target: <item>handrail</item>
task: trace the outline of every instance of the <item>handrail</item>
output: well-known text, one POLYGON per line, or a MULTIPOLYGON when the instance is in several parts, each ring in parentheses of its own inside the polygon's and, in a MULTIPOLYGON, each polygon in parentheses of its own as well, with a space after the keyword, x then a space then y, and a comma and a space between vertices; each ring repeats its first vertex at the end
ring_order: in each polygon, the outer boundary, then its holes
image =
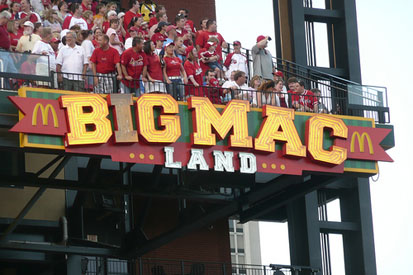
MULTIPOLYGON (((34 87, 44 87, 70 90, 102 92, 102 93, 110 91, 116 93, 120 85, 116 78, 116 75, 103 76, 98 85, 99 89, 97 91, 93 84, 93 75, 70 74, 66 73, 62 75, 52 72, 48 69, 49 63, 43 67, 40 76, 37 70, 39 57, 46 57, 39 55, 32 55, 1 51, 0 54, 0 61, 10 64, 8 68, 0 72, 1 84, 1 88, 11 90, 15 90, 21 86, 26 85, 34 87), (22 73, 23 61, 29 62, 36 70, 35 72, 22 73), (63 84, 57 81, 62 79, 56 76, 63 76, 63 84), (74 80, 65 82, 65 78, 74 80)), ((389 110, 387 104, 387 91, 385 87, 373 87, 358 85, 350 85, 344 86, 334 82, 326 82, 314 79, 310 76, 306 75, 300 77, 307 83, 306 88, 318 88, 321 92, 322 96, 317 99, 326 107, 325 111, 331 113, 362 116, 371 118, 380 123, 390 123, 389 110)), ((185 101, 188 95, 196 95, 209 97, 214 104, 225 104, 229 101, 228 98, 235 98, 249 100, 252 107, 262 107, 263 104, 267 104, 275 105, 273 97, 270 92, 265 92, 259 93, 250 89, 239 90, 238 94, 230 93, 226 98, 221 94, 217 97, 216 92, 221 93, 225 90, 207 86, 197 88, 191 85, 185 85, 181 84, 177 89, 182 91, 173 95, 176 100, 185 101), (263 98, 268 98, 261 104, 263 98), (211 96, 213 92, 215 95, 211 96)), ((167 92, 166 83, 160 82, 156 82, 151 85, 158 85, 159 91, 167 92)), ((316 102, 315 98, 311 96, 306 96, 304 101, 309 101, 316 102)), ((139 80, 133 80, 134 85, 138 85, 139 80)), ((315 108, 309 111, 318 112, 315 108)), ((41 64, 46 64, 43 59, 41 64)), ((292 106, 291 101, 287 105, 292 106)), ((286 71, 287 75, 292 72, 286 71)))

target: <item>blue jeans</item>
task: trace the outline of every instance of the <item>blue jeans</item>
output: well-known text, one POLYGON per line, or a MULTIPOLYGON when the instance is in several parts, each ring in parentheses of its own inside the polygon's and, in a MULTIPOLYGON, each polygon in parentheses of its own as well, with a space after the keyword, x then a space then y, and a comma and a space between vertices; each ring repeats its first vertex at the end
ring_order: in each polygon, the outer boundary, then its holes
POLYGON ((183 101, 184 97, 184 88, 183 84, 182 79, 171 79, 172 83, 171 84, 167 84, 167 90, 169 94, 170 94, 177 100, 183 101))

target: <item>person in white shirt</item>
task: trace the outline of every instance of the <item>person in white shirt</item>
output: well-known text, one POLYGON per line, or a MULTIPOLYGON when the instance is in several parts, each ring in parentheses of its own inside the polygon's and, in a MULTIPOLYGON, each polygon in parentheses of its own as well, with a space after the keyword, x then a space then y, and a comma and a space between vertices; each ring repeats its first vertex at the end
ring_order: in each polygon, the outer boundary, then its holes
POLYGON ((66 45, 62 47, 59 51, 56 61, 56 68, 58 76, 58 82, 63 84, 63 89, 65 90, 84 91, 85 86, 84 84, 84 80, 87 68, 89 61, 84 51, 82 46, 76 45, 76 33, 71 31, 66 34, 66 45))
POLYGON ((70 29, 72 26, 77 25, 82 29, 80 30, 88 30, 88 26, 86 20, 82 18, 82 16, 83 10, 81 5, 77 3, 73 3, 71 7, 71 9, 73 12, 73 16, 71 17, 66 17, 66 18, 62 26, 64 30, 65 28, 70 29))
MULTIPOLYGON (((43 76, 49 76, 51 71, 56 72, 56 65, 55 52, 49 43, 53 37, 51 28, 42 28, 41 33, 41 40, 37 41, 34 45, 32 53, 35 54, 43 55, 37 58, 36 65, 36 74, 43 76)), ((48 86, 48 83, 41 82, 37 84, 43 86, 48 86)))
POLYGON ((109 45, 114 48, 119 52, 119 56, 120 55, 122 54, 124 50, 124 46, 122 42, 120 41, 119 34, 117 31, 117 30, 119 26, 119 19, 117 18, 110 20, 110 27, 107 31, 106 33, 108 36, 110 40, 109 41, 109 45))
POLYGON ((89 89, 93 89, 93 76, 92 67, 90 62, 90 58, 95 48, 92 42, 93 36, 93 32, 90 30, 82 30, 81 33, 83 40, 81 45, 84 51, 88 61, 87 71, 86 69, 87 79, 86 88, 89 89))
POLYGON ((129 31, 130 37, 126 39, 125 44, 125 50, 126 50, 132 47, 132 42, 133 38, 138 36, 138 31, 140 30, 136 27, 133 26, 129 28, 129 31))
POLYGON ((246 84, 246 76, 245 72, 241 71, 235 71, 233 75, 233 80, 230 80, 225 82, 222 87, 225 90, 223 91, 224 97, 222 98, 222 102, 227 102, 234 98, 239 98, 242 94, 244 89, 246 91, 248 90, 248 86, 246 84))
POLYGON ((246 57, 245 55, 241 53, 241 43, 238 41, 234 41, 233 44, 234 49, 233 52, 228 54, 224 63, 224 65, 227 69, 226 73, 226 77, 229 79, 230 75, 232 71, 237 71, 239 70, 245 72, 248 78, 248 65, 247 67, 248 62, 246 57))

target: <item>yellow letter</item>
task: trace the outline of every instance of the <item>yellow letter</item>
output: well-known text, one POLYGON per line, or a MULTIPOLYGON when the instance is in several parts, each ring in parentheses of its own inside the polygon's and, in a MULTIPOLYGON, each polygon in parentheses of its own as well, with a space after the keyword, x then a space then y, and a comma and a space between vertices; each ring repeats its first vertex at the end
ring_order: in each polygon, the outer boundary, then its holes
POLYGON ((43 104, 39 103, 37 103, 34 109, 32 119, 32 126, 36 126, 37 124, 37 117, 39 108, 40 108, 42 120, 43 125, 48 125, 49 110, 51 111, 55 128, 57 128, 59 127, 58 120, 56 112, 54 108, 51 104, 47 104, 45 108, 44 108, 43 104))
POLYGON ((138 142, 138 138, 137 131, 133 130, 132 116, 130 106, 133 105, 132 94, 110 94, 107 100, 109 105, 114 106, 113 111, 114 120, 115 126, 115 140, 117 143, 124 142, 138 142))
POLYGON ((368 133, 364 132, 363 132, 361 136, 360 135, 356 130, 352 135, 350 147, 350 152, 353 153, 355 152, 355 142, 356 138, 357 138, 359 146, 359 151, 362 153, 364 153, 365 149, 364 143, 366 138, 369 148, 369 154, 371 155, 375 154, 374 153, 372 142, 370 137, 368 133))
POLYGON ((258 150, 270 152, 275 152, 275 140, 279 141, 286 142, 283 146, 283 154, 292 156, 305 157, 306 155, 306 148, 302 144, 297 131, 293 122, 295 114, 294 110, 264 105, 262 115, 265 118, 262 124, 256 139, 255 137, 255 149, 258 150), (282 131, 278 131, 281 127, 282 131))
POLYGON ((181 134, 180 119, 179 115, 163 115, 166 114, 175 114, 179 113, 179 107, 177 102, 170 95, 164 94, 144 94, 137 100, 137 109, 136 109, 140 134, 147 142, 160 143, 173 143, 179 138, 181 134), (157 130, 155 126, 154 107, 163 107, 162 115, 159 116, 158 125, 165 129, 162 130, 157 130))
POLYGON ((65 95, 60 98, 62 107, 67 108, 67 116, 70 129, 66 136, 66 140, 69 145, 92 144, 101 143, 106 143, 112 134, 111 124, 109 119, 106 118, 109 113, 107 103, 100 95, 94 94, 89 94, 87 95, 65 95), (85 112, 85 108, 91 108, 91 112, 85 112), (93 127, 93 131, 86 128, 93 127))
POLYGON ((316 115, 309 119, 306 123, 306 141, 309 153, 314 158, 312 159, 333 164, 338 165, 345 161, 347 157, 347 149, 334 145, 328 151, 323 149, 323 144, 324 128, 328 128, 332 129, 331 136, 343 138, 347 138, 348 134, 348 129, 343 120, 331 116, 321 115, 316 115))
POLYGON ((216 139, 215 134, 212 133, 212 126, 214 128, 222 140, 224 138, 233 127, 233 133, 230 137, 229 142, 229 146, 236 147, 253 148, 252 139, 248 134, 247 112, 251 111, 248 101, 238 100, 233 100, 227 104, 221 115, 207 97, 190 97, 188 101, 188 109, 195 109, 193 113, 193 124, 194 132, 191 137, 193 144, 202 145, 216 145, 216 139))

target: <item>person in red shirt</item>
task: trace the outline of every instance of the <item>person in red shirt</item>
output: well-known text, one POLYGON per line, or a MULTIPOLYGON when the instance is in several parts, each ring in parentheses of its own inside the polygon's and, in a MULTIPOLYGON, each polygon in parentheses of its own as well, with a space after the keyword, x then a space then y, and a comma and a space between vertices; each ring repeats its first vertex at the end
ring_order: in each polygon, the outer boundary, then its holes
POLYGON ((139 13, 140 7, 140 5, 138 0, 136 0, 132 3, 132 7, 125 13, 124 22, 124 29, 127 30, 130 22, 134 17, 139 17, 143 16, 139 13))
POLYGON ((169 23, 164 22, 160 22, 158 25, 157 29, 156 29, 154 34, 152 35, 151 40, 155 43, 157 42, 155 41, 161 40, 163 41, 167 39, 169 37, 166 35, 166 31, 168 24, 169 23))
POLYGON ((23 33, 19 28, 19 22, 16 20, 12 20, 7 22, 7 30, 9 34, 10 38, 11 46, 11 50, 14 51, 15 51, 18 42, 23 33))
POLYGON ((168 93, 172 95, 176 100, 183 100, 184 90, 183 83, 187 84, 188 82, 186 73, 180 59, 174 55, 174 49, 175 43, 171 42, 165 45, 165 55, 164 60, 165 64, 163 68, 163 72, 167 85, 167 89, 168 93))
POLYGON ((200 22, 200 27, 201 29, 196 31, 195 36, 195 40, 197 39, 200 34, 204 31, 207 31, 206 24, 209 19, 207 18, 203 18, 200 22))
POLYGON ((187 47, 193 44, 191 32, 190 34, 185 28, 185 18, 179 15, 175 17, 176 32, 178 37, 183 37, 184 45, 187 47))
POLYGON ((36 12, 32 12, 31 9, 31 5, 29 0, 22 0, 21 3, 21 10, 18 15, 21 20, 20 21, 21 26, 23 23, 27 21, 31 21, 33 24, 38 22, 42 23, 41 18, 36 12))
POLYGON ((317 99, 314 94, 310 90, 306 90, 304 86, 305 82, 301 80, 297 83, 296 84, 296 89, 295 93, 292 97, 292 107, 298 111, 313 112, 318 103, 317 99))
POLYGON ((149 21, 149 28, 150 28, 155 25, 159 22, 158 17, 157 19, 158 14, 166 14, 166 10, 164 6, 162 5, 157 5, 155 9, 155 14, 149 21))
POLYGON ((148 41, 150 39, 149 36, 148 23, 145 21, 143 21, 140 28, 139 27, 138 36, 139 36, 143 37, 145 41, 148 41))
POLYGON ((204 96, 208 97, 213 104, 222 104, 222 100, 221 99, 223 95, 222 90, 220 87, 219 82, 215 77, 215 73, 213 69, 208 69, 205 73, 205 78, 204 87, 203 92, 204 90, 204 96))
POLYGON ((16 2, 12 2, 10 5, 10 9, 11 15, 12 13, 11 19, 15 20, 19 20, 20 19, 18 13, 19 15, 20 7, 21 7, 20 3, 16 2))
MULTIPOLYGON (((139 80, 142 74, 145 75, 144 70, 146 70, 147 60, 146 54, 143 51, 143 39, 138 37, 134 37, 132 41, 132 48, 127 49, 121 56, 121 66, 124 78, 121 83, 121 93, 135 93, 136 96, 140 96, 140 91, 139 80)), ((145 77, 142 77, 142 80, 146 82, 147 81, 145 77)))
POLYGON ((117 50, 109 46, 109 37, 105 34, 98 38, 99 43, 100 47, 95 49, 92 54, 90 60, 92 64, 92 69, 94 77, 95 93, 114 93, 114 80, 116 70, 117 72, 117 79, 122 81, 122 74, 120 64, 120 58, 119 54, 117 50))
POLYGON ((143 49, 145 53, 147 58, 147 62, 145 66, 146 68, 143 72, 143 78, 149 80, 145 84, 145 93, 149 93, 156 92, 166 93, 165 86, 163 82, 163 75, 162 68, 159 56, 155 52, 155 44, 151 40, 144 42, 143 49))
POLYGON ((186 96, 194 95, 199 96, 201 96, 201 91, 198 87, 202 86, 203 82, 202 75, 202 70, 199 63, 197 49, 192 46, 190 46, 186 48, 186 50, 187 58, 184 64, 184 68, 188 78, 188 84, 195 86, 193 87, 192 87, 188 85, 185 90, 186 92, 186 96))
POLYGON ((196 44, 198 51, 203 48, 204 48, 208 49, 207 44, 208 40, 212 37, 214 37, 218 39, 216 50, 217 53, 220 58, 219 62, 222 62, 222 48, 227 48, 227 44, 221 34, 216 31, 217 29, 216 21, 209 19, 206 24, 206 26, 207 30, 200 33, 199 34, 196 40, 196 44))
POLYGON ((100 28, 96 28, 94 31, 94 35, 93 38, 92 43, 95 48, 100 47, 98 40, 98 39, 103 33, 101 29, 100 28))
POLYGON ((81 2, 82 10, 83 12, 88 10, 91 11, 92 11, 92 1, 90 0, 82 0, 81 2))
POLYGON ((110 27, 110 20, 119 18, 117 16, 117 15, 116 11, 110 10, 107 13, 107 20, 103 22, 102 26, 103 30, 104 33, 108 32, 107 31, 110 27))
POLYGON ((197 33, 196 32, 196 28, 195 30, 194 24, 192 20, 188 19, 189 15, 189 10, 184 8, 183 8, 179 10, 179 14, 183 16, 185 19, 185 29, 193 34, 197 33))

